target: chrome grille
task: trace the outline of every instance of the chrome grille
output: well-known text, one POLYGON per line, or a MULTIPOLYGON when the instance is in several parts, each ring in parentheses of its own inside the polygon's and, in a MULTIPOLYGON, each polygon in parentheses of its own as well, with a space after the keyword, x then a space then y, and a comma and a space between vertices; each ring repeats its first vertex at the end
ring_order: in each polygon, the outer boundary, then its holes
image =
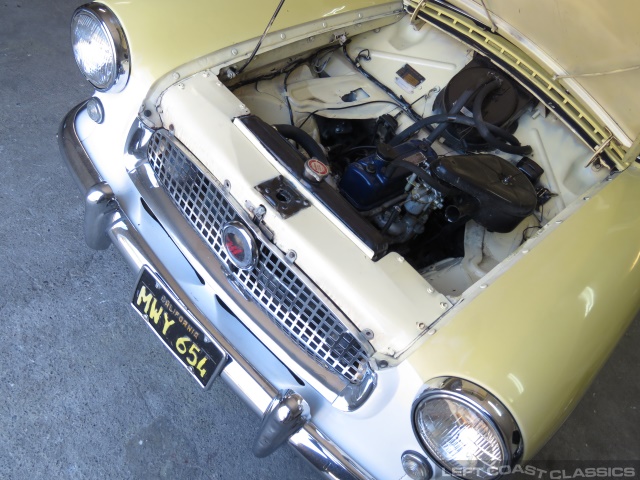
POLYGON ((351 383, 359 383, 367 369, 367 356, 363 346, 310 287, 283 259, 274 247, 258 239, 258 259, 255 268, 250 271, 238 270, 231 262, 222 244, 221 233, 222 227, 229 222, 242 220, 236 209, 223 193, 217 181, 208 178, 189 158, 185 150, 164 129, 153 134, 148 147, 148 158, 157 180, 169 194, 178 208, 236 278, 246 291, 263 309, 274 323, 294 342, 309 355, 326 368, 340 375, 351 383))

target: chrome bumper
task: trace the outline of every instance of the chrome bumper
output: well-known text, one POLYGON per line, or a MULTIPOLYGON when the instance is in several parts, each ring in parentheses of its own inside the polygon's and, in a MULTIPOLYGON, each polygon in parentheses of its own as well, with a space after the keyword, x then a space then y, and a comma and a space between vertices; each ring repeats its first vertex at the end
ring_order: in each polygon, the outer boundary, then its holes
MULTIPOLYGON (((180 298, 201 324, 208 324, 207 330, 229 355, 230 359, 220 376, 255 410, 264 417, 282 394, 249 363, 215 327, 211 327, 195 305, 191 303, 178 283, 156 255, 142 236, 120 208, 111 187, 102 178, 80 141, 75 125, 76 116, 86 106, 84 101, 70 111, 61 123, 58 138, 61 154, 80 189, 85 196, 85 212, 84 231, 87 244, 93 249, 104 249, 113 243, 136 273, 146 264, 162 277, 170 289, 180 298)), ((327 478, 338 479, 371 480, 372 476, 354 462, 336 445, 324 436, 312 422, 307 421, 287 439, 289 444, 304 458, 327 478)))

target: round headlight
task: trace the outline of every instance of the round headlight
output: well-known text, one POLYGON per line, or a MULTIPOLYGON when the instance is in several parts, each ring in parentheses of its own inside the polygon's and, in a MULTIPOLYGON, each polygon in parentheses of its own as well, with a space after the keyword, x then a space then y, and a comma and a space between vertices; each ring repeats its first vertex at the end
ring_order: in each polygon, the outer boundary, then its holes
POLYGON ((88 81, 99 91, 121 91, 128 81, 130 64, 128 46, 124 33, 116 17, 109 9, 99 4, 88 4, 77 9, 73 15, 71 25, 72 46, 76 62, 80 70, 88 81))
POLYGON ((515 421, 503 405, 493 396, 479 386, 465 380, 454 378, 439 378, 429 382, 424 393, 415 403, 413 418, 416 434, 425 449, 439 465, 455 476, 469 480, 480 480, 495 479, 508 472, 521 456, 523 448, 520 433, 515 421))

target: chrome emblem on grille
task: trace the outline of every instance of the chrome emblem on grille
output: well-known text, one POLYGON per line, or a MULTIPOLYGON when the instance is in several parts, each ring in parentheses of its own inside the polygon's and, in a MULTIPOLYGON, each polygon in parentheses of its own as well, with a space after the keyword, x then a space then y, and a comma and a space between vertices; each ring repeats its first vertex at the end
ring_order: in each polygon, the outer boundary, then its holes
POLYGON ((256 242, 253 236, 245 226, 239 222, 229 222, 222 229, 222 243, 230 261, 238 268, 242 270, 250 270, 254 268, 257 260, 257 249, 256 242))

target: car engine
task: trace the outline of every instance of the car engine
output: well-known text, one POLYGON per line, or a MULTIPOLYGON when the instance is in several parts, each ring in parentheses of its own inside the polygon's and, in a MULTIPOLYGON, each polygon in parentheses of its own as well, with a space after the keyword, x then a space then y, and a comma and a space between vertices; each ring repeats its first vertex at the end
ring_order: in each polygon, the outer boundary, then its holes
MULTIPOLYGON (((455 260, 463 265, 473 251, 476 258, 468 269, 467 286, 496 265, 525 240, 526 231, 542 227, 544 205, 559 194, 545 177, 545 169, 536 160, 536 149, 518 139, 524 131, 531 142, 531 134, 519 127, 524 116, 529 124, 543 106, 517 80, 483 56, 455 47, 463 65, 439 85, 427 78, 432 70, 415 67, 409 62, 397 67, 406 57, 367 48, 373 35, 362 38, 357 46, 345 38, 299 58, 274 64, 253 78, 230 79, 227 86, 250 107, 254 117, 245 121, 271 153, 358 238, 373 251, 373 261, 392 251, 399 253, 419 272, 447 269, 455 260), (492 235, 497 243, 509 244, 483 268, 478 267, 487 238, 492 235), (394 59, 393 70, 378 68, 375 77, 366 64, 375 56, 394 59), (512 232, 507 241, 498 236, 512 232), (413 101, 405 100, 404 90, 413 101)), ((295 196, 295 189, 285 183, 257 186, 260 192, 278 190, 282 195, 264 195, 280 211, 290 210, 279 203, 295 196)), ((545 125, 534 132, 553 132, 552 120, 544 119, 545 125)), ((549 212, 562 206, 551 201, 549 212)), ((389 44, 395 42, 392 32, 385 41, 389 44)), ((462 290, 462 286, 449 289, 449 293, 462 290)))

